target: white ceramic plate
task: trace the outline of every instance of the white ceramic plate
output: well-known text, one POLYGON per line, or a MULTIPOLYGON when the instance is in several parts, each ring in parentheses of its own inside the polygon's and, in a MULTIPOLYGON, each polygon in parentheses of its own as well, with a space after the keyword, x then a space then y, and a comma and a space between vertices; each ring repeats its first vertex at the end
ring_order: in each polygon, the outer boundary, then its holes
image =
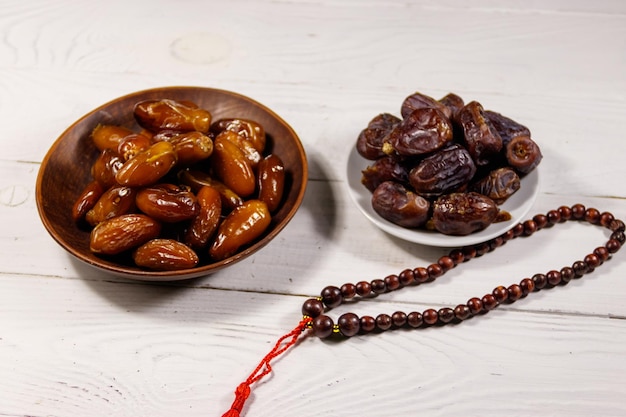
POLYGON ((347 181, 350 196, 364 215, 379 228, 392 235, 405 240, 429 246, 448 247, 458 247, 480 243, 496 237, 504 233, 523 220, 533 205, 539 191, 539 174, 537 168, 522 179, 520 189, 499 208, 511 213, 511 220, 492 224, 482 231, 465 236, 453 236, 445 235, 435 231, 403 228, 380 217, 373 209, 371 203, 371 192, 361 184, 362 170, 374 162, 362 158, 353 146, 347 161, 347 181))

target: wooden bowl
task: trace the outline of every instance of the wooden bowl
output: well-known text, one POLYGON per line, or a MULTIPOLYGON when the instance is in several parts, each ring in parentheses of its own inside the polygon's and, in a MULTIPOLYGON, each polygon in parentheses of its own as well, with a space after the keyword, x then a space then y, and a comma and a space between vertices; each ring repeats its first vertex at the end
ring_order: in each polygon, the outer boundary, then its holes
POLYGON ((165 87, 136 92, 116 99, 93 110, 70 126, 54 143, 43 160, 38 175, 36 187, 36 202, 42 222, 52 237, 66 250, 78 259, 102 270, 128 278, 143 280, 179 280, 207 275, 248 257, 269 243, 287 224, 295 214, 302 202, 307 182, 307 161, 304 149, 297 135, 289 125, 270 109, 251 99, 239 94, 217 89, 197 87, 165 87), (286 181, 282 206, 273 214, 271 224, 262 237, 229 258, 216 262, 207 261, 194 268, 176 271, 151 271, 142 269, 134 265, 128 256, 102 257, 91 252, 89 248, 90 229, 78 226, 73 220, 71 214, 73 204, 86 185, 92 180, 91 166, 99 154, 89 135, 97 124, 116 124, 140 130, 133 117, 133 106, 141 100, 166 98, 192 101, 211 112, 213 121, 222 118, 237 117, 253 120, 261 124, 266 131, 268 152, 278 155, 285 165, 286 181))

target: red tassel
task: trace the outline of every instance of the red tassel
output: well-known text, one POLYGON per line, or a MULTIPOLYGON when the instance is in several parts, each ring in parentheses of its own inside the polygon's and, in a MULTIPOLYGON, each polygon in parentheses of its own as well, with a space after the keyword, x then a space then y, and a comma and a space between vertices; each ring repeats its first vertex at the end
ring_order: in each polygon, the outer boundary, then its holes
POLYGON ((308 317, 302 320, 293 330, 279 339, 271 351, 263 358, 255 369, 246 380, 239 385, 235 391, 235 398, 230 409, 221 417, 240 417, 245 403, 251 392, 251 385, 261 379, 273 371, 270 362, 277 357, 296 344, 299 336, 311 321, 308 317), (289 339, 284 345, 282 343, 289 339))

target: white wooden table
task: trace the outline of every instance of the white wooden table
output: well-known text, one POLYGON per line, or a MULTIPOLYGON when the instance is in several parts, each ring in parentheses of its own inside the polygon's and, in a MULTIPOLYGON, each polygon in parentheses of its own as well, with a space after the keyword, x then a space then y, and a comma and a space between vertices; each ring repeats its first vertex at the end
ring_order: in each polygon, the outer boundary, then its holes
MULTIPOLYGON (((577 203, 626 217, 626 171, 626 3, 618 0, 502 2, 483 0, 470 2, 406 0, 216 1, 4 1, 0 9, 0 406, 1 416, 221 416, 231 405, 234 390, 278 338, 298 322, 302 302, 326 286, 373 279, 431 263, 448 250, 406 243, 377 230, 357 209, 346 193, 345 168, 347 153, 369 118, 383 111, 398 112, 401 99, 416 90, 439 98, 451 91, 510 116, 529 126, 542 148, 541 191, 530 214, 577 203), (135 282, 100 273, 72 259, 45 231, 37 215, 34 192, 39 163, 57 136, 84 113, 122 94, 167 84, 207 86, 240 92, 273 108, 298 132, 308 154, 310 182, 301 210, 278 238, 251 258, 212 276, 176 283, 135 282)), ((620 252, 594 273, 457 325, 356 337, 338 344, 309 337, 275 363, 273 375, 256 386, 244 412, 248 416, 601 416, 626 416, 626 255, 620 252)), ((456 268, 431 285, 413 287, 339 310, 367 314, 453 306, 533 274, 570 265, 607 240, 607 234, 594 227, 568 223, 525 240, 519 239, 492 253, 456 268)))

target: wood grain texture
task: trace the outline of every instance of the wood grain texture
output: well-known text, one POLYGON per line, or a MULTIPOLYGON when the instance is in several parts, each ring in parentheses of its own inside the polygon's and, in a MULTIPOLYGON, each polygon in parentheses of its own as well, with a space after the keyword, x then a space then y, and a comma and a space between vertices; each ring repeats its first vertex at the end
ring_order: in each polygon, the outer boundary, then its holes
MULTIPOLYGON (((480 1, 329 0, 137 2, 21 1, 3 1, 0 17, 0 122, 2 126, 0 172, 0 416, 221 416, 231 404, 234 390, 278 338, 298 323, 302 302, 326 286, 377 278, 433 262, 448 250, 411 244, 386 235, 360 214, 348 196, 344 173, 347 155, 361 129, 379 112, 398 113, 403 98, 417 90, 438 98, 452 91, 527 124, 542 147, 541 190, 531 214, 578 202, 626 218, 623 126, 626 112, 626 7, 622 1, 480 1), (232 268, 205 277, 174 283, 141 283, 107 275, 75 260, 55 243, 39 222, 34 193, 39 164, 54 140, 74 121, 107 101, 138 90, 169 85, 197 85, 240 92, 272 108, 296 130, 307 152, 310 178, 303 205, 286 229, 269 245, 232 268)), ((357 337, 341 343, 308 338, 274 364, 275 373, 256 388, 244 411, 247 416, 337 416, 395 417, 476 415, 616 417, 626 415, 626 281, 626 257, 620 252, 596 271, 565 286, 543 291, 458 325, 357 337)), ((349 310, 361 315, 452 306, 538 272, 569 265, 606 241, 607 233, 595 227, 566 223, 527 239, 517 239, 494 252, 458 267, 434 282, 335 309, 333 317, 349 310)))

